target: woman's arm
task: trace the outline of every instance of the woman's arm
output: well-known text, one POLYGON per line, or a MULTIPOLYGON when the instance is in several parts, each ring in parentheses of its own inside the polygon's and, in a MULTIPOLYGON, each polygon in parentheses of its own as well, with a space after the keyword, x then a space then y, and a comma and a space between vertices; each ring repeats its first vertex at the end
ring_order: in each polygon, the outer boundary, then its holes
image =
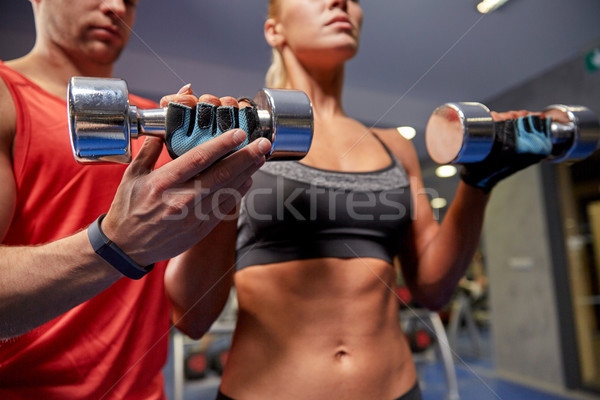
POLYGON ((415 149, 411 142, 398 135, 395 130, 382 131, 380 135, 402 163, 409 177, 412 197, 412 224, 405 239, 401 244, 400 259, 405 280, 415 299, 425 306, 434 309, 439 308, 446 304, 460 279, 464 274, 471 261, 479 242, 485 209, 489 196, 482 191, 460 182, 456 194, 441 224, 435 218, 429 202, 428 193, 423 183, 419 161, 415 149))
POLYGON ((192 338, 197 339, 203 336, 221 313, 227 301, 233 281, 233 275, 235 271, 235 240, 237 232, 237 219, 221 222, 211 233, 191 249, 170 261, 165 274, 165 289, 171 302, 172 310, 171 320, 176 327, 192 338))
MULTIPOLYGON (((228 299, 233 280, 233 275, 235 271, 235 245, 237 234, 237 217, 233 213, 228 215, 202 240, 184 253, 170 261, 165 272, 165 289, 171 304, 172 310, 171 321, 180 330, 192 338, 197 339, 204 335, 221 313, 228 299)), ((162 97, 160 104, 162 108, 170 102, 173 102, 193 107, 200 101, 210 103, 216 106, 224 105, 237 107, 239 103, 235 99, 228 97, 219 99, 210 95, 206 95, 196 98, 189 86, 181 89, 178 94, 162 97)))

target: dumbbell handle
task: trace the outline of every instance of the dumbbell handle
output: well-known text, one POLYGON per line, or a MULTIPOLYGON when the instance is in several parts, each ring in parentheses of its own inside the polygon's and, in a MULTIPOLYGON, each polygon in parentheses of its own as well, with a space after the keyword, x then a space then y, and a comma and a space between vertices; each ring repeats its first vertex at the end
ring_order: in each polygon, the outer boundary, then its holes
POLYGON ((166 133, 165 129, 167 108, 149 109, 140 109, 136 106, 129 106, 130 135, 132 139, 136 139, 142 135, 159 137, 164 138, 166 133))
MULTIPOLYGON (((129 103, 127 85, 122 79, 102 78, 74 77, 68 82, 68 101, 69 127, 74 158, 81 163, 113 162, 126 163, 131 162, 131 149, 130 140, 135 139, 142 135, 150 136, 165 137, 167 108, 149 109, 141 109, 129 103)), ((311 102, 305 94, 299 91, 287 90, 261 89, 254 98, 261 136, 271 139, 272 151, 267 159, 290 160, 301 159, 308 151, 311 145, 313 129, 313 115, 311 102)))
MULTIPOLYGON (((155 109, 141 109, 135 106, 129 106, 130 135, 132 139, 136 139, 141 135, 159 137, 164 138, 166 134, 165 127, 166 123, 167 107, 155 109)), ((259 124, 262 130, 267 131, 272 131, 272 119, 270 114, 267 110, 258 109, 257 112, 259 119, 259 124)))
MULTIPOLYGON (((494 123, 489 109, 481 103, 469 102, 447 103, 439 107, 432 113, 426 128, 426 144, 429 154, 434 161, 441 164, 462 164, 482 161, 490 153, 494 140, 494 123)), ((551 105, 544 110, 545 116, 552 119, 550 127, 550 138, 553 145, 552 152, 549 158, 555 162, 566 160, 574 160, 586 158, 596 150, 600 136, 600 124, 595 114, 583 106, 551 105)))

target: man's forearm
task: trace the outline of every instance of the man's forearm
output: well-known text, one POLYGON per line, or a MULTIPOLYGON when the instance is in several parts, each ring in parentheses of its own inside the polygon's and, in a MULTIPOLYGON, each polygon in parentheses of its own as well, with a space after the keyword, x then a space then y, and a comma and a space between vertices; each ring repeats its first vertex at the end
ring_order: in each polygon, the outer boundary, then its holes
POLYGON ((37 246, 0 247, 0 321, 0 339, 5 339, 23 334, 45 323, 102 292, 123 276, 94 252, 88 240, 86 230, 69 237, 49 244, 37 246))

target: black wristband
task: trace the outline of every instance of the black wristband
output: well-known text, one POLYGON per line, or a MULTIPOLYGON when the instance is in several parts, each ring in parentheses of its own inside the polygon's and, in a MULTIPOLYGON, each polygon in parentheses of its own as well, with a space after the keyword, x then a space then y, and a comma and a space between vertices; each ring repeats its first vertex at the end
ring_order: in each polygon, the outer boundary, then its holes
POLYGON ((101 222, 107 214, 101 214, 88 228, 88 237, 94 251, 111 265, 125 276, 132 279, 140 279, 153 269, 154 263, 144 268, 136 263, 105 235, 101 228, 101 222))

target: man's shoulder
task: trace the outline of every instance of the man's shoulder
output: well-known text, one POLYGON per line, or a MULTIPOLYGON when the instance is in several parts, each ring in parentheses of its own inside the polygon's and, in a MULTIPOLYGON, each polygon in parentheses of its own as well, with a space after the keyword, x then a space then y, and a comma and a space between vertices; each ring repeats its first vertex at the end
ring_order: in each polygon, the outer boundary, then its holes
POLYGON ((9 89, 1 75, 0 78, 0 114, 3 118, 0 118, 0 151, 4 152, 9 150, 13 140, 16 129, 16 111, 13 99, 9 89))

